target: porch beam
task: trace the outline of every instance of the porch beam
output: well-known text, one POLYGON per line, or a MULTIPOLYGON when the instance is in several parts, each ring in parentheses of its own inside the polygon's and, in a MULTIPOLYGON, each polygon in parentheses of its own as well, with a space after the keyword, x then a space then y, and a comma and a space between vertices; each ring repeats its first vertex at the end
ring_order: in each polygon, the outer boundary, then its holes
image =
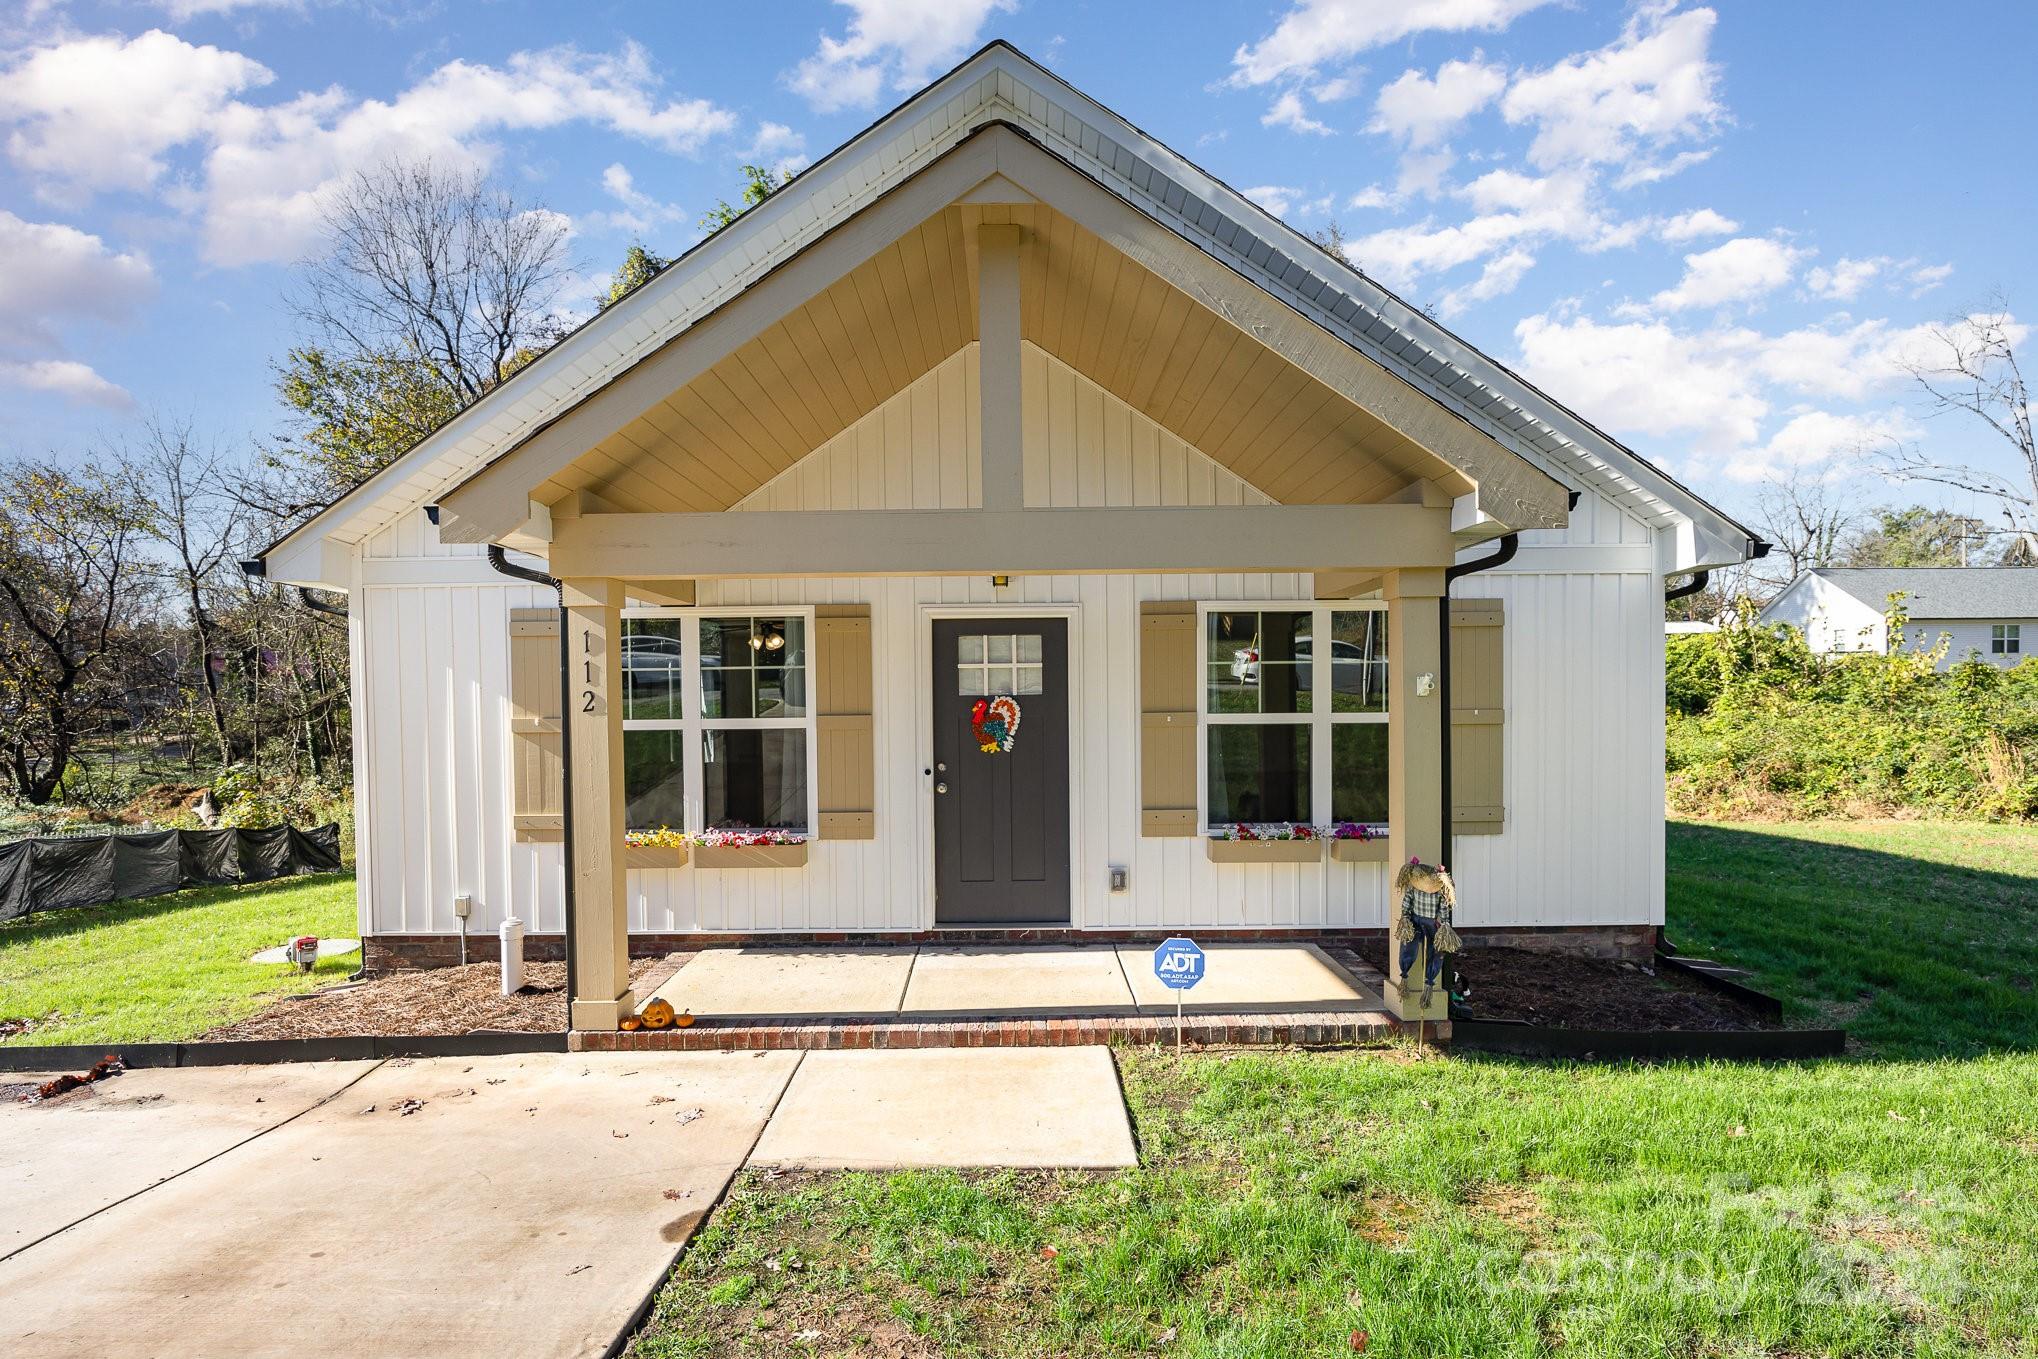
POLYGON ((567 647, 571 671, 566 710, 571 751, 571 851, 573 887, 573 968, 570 1019, 572 1028, 613 1031, 636 1004, 629 984, 626 886, 622 855, 626 825, 622 735, 622 705, 619 694, 622 584, 617 580, 563 577, 561 594, 567 613, 567 647))
POLYGON ((1427 567, 1439 571, 1453 561, 1447 510, 1411 505, 1288 505, 1175 508, 1077 508, 998 510, 781 511, 599 515, 559 521, 549 557, 553 574, 633 579, 684 576, 692 578, 1199 572, 1291 572, 1427 567))
POLYGON ((1023 459, 1020 228, 1009 224, 983 224, 978 227, 978 269, 980 364, 980 448, 983 507, 992 510, 1018 510, 1023 504, 1023 459))

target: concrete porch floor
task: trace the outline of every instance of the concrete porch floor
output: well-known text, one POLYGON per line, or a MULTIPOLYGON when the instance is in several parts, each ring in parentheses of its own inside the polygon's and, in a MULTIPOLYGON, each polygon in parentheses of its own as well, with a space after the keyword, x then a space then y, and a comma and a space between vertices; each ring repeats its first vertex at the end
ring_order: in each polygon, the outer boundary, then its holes
MULTIPOLYGON (((1151 975, 1151 945, 1101 943, 1093 945, 961 945, 713 948, 671 959, 677 969, 642 998, 661 997, 696 1020, 689 1028, 632 1032, 575 1031, 570 1040, 576 1050, 834 1049, 1070 1046, 1097 1043, 1173 1041, 1178 1036, 1173 995, 1151 975)), ((1333 945, 1206 942, 1206 979, 1186 994, 1179 1036, 1189 1044, 1323 1045, 1375 1042, 1398 1027, 1380 999, 1381 974, 1352 950, 1333 945)))

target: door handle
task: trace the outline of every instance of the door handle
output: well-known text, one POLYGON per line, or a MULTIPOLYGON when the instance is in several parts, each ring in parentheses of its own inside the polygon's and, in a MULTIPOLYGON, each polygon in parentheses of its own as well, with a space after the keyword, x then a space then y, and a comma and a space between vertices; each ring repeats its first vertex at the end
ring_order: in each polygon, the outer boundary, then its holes
POLYGON ((948 790, 947 782, 943 781, 935 784, 935 790, 937 794, 945 794, 948 790))

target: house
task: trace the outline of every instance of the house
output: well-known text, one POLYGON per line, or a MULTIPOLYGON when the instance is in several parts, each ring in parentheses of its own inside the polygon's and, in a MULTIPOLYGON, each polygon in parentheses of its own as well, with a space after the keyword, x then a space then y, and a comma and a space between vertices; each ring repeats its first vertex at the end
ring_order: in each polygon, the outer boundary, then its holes
POLYGON ((1582 418, 1008 45, 992 43, 576 332, 265 554, 270 578, 348 593, 352 637, 361 926, 371 961, 437 961, 512 914, 569 960, 575 1027, 612 1029, 631 1003, 626 955, 727 940, 872 941, 913 937, 1135 939, 1168 934, 1379 938, 1394 864, 1415 855, 1452 864, 1472 935, 1646 951, 1664 905, 1662 600, 1665 578, 1747 559, 1751 533, 1582 418), (1259 834, 1344 824, 1344 839, 1237 838, 1243 822, 1259 834), (627 832, 663 826, 692 842, 631 845, 627 832))
POLYGON ((1804 572, 1762 610, 1758 622, 1798 627, 1813 651, 1828 654, 1865 651, 1879 653, 1888 649, 1886 616, 1892 595, 1901 593, 1908 616, 1906 646, 1926 651, 1948 639, 1940 669, 1975 656, 2005 668, 2018 665, 2038 642, 2038 570, 2010 567, 1946 567, 1938 568, 1817 568, 1804 572))
POLYGON ((1710 634, 1719 632, 1718 624, 1702 620, 1667 620, 1664 625, 1665 638, 1681 636, 1710 634))

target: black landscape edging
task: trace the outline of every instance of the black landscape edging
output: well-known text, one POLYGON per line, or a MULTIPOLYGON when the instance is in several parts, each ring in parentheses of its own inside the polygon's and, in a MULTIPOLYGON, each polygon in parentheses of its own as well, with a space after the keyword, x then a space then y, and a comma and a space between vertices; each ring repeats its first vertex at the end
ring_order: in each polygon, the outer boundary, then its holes
POLYGON ((1701 984, 1727 995, 1755 1009, 1770 1021, 1780 1021, 1783 1010, 1781 1001, 1715 969, 1722 966, 1706 959, 1690 959, 1658 951, 1656 958, 1658 966, 1696 980, 1701 984))
POLYGON ((78 1045, 0 1045, 0 1070, 82 1070, 106 1055, 118 1055, 130 1069, 246 1065, 380 1059, 399 1057, 460 1057, 568 1051, 567 1032, 484 1031, 461 1035, 382 1036, 363 1035, 297 1039, 274 1039, 78 1045))
POLYGON ((1517 1021, 1453 1019, 1450 1046, 1535 1057, 1622 1059, 1716 1058, 1726 1060, 1792 1060, 1838 1056, 1844 1053, 1846 1033, 1840 1029, 1684 1030, 1600 1030, 1545 1027, 1517 1021))

